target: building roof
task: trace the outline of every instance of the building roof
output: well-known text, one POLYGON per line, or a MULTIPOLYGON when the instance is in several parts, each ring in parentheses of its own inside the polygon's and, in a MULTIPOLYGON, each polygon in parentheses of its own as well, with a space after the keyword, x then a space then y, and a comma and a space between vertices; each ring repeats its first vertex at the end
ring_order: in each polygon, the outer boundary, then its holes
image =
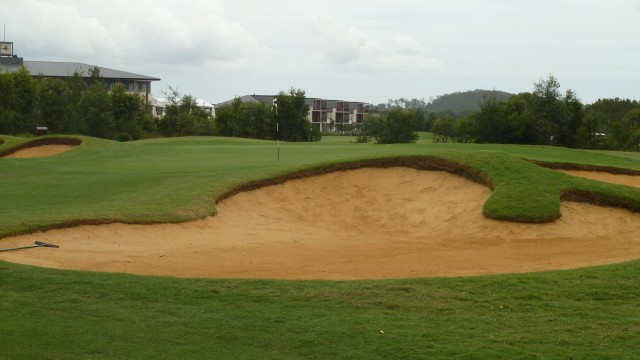
MULTIPOLYGON (((23 65, 32 75, 37 76, 41 75, 51 77, 67 77, 72 76, 76 72, 83 77, 88 77, 90 72, 89 70, 95 66, 82 63, 70 62, 33 61, 24 61, 23 65)), ((100 74, 106 79, 131 80, 137 80, 158 81, 161 79, 153 77, 97 66, 100 70, 100 74)))

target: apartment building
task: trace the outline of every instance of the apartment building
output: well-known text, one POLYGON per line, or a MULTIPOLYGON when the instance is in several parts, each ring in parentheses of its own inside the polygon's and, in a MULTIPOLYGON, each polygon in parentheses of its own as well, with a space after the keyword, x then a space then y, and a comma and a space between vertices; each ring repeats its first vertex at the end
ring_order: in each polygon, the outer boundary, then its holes
MULTIPOLYGON (((305 98, 306 102, 309 107, 309 111, 307 117, 310 122, 318 125, 321 132, 341 131, 345 125, 351 125, 355 127, 361 126, 368 117, 369 113, 369 104, 362 102, 357 102, 341 100, 331 100, 320 98, 305 98)), ((254 95, 256 94, 238 97, 243 102, 252 102, 256 103, 260 102, 270 106, 272 105, 276 95, 254 95)), ((214 105, 217 108, 231 104, 235 99, 214 105)))
POLYGON ((119 82, 123 84, 128 92, 140 94, 146 101, 150 101, 151 87, 151 83, 162 79, 149 76, 103 67, 81 63, 73 62, 31 61, 27 61, 13 53, 13 43, 9 42, 0 42, 0 72, 13 72, 17 71, 23 67, 33 76, 39 76, 53 78, 69 78, 76 74, 82 78, 88 80, 91 76, 92 69, 98 69, 106 86, 110 90, 119 82))

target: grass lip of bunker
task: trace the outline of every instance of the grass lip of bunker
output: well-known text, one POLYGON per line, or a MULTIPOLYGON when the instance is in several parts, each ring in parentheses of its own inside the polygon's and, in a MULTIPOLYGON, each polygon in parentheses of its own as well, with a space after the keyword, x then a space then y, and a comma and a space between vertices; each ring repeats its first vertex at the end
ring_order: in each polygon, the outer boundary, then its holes
MULTIPOLYGON (((636 188, 640 188, 640 170, 599 165, 541 161, 531 160, 526 160, 539 166, 554 170, 575 177, 615 185, 622 185, 636 188)), ((601 192, 574 185, 574 186, 563 191, 560 195, 561 199, 566 201, 585 202, 604 207, 610 207, 627 209, 633 212, 640 212, 640 201, 626 197, 606 195, 601 192)))
POLYGON ((0 152, 0 158, 4 158, 14 154, 22 150, 44 146, 53 145, 57 145, 78 146, 82 143, 81 139, 74 137, 62 137, 55 136, 51 137, 44 137, 29 141, 14 147, 1 151, 0 152))

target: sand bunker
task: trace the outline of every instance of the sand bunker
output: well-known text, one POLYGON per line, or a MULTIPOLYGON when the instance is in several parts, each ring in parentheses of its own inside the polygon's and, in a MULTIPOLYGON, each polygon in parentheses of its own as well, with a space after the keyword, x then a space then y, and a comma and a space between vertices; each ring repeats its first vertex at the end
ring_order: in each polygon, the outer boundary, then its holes
POLYGON ((28 158, 43 157, 55 155, 71 150, 77 146, 71 145, 51 144, 53 145, 43 145, 21 149, 11 154, 4 156, 4 158, 28 158))
POLYGON ((390 169, 361 169, 307 178, 236 195, 218 204, 218 216, 183 224, 83 226, 0 240, 1 248, 31 244, 38 240, 61 245, 59 249, 42 248, 0 253, 0 259, 47 267, 188 277, 310 279, 370 279, 491 274, 563 269, 618 262, 640 258, 640 215, 624 210, 567 202, 562 205, 562 218, 550 224, 519 224, 485 219, 481 208, 491 192, 486 187, 447 173, 394 168, 390 169))
POLYGON ((631 186, 636 187, 640 187, 640 176, 619 174, 612 174, 607 172, 595 171, 571 170, 556 170, 570 175, 596 180, 616 184, 631 186))

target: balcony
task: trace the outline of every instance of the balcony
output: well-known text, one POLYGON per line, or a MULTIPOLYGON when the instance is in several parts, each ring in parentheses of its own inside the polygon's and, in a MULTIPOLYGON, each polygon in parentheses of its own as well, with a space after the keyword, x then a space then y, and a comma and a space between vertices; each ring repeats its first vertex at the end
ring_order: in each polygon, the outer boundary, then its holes
POLYGON ((313 110, 326 111, 327 109, 327 101, 325 100, 314 100, 313 103, 313 110))
POLYGON ((350 106, 349 102, 342 101, 338 101, 336 105, 336 111, 339 112, 344 112, 348 113, 350 110, 350 106))
POLYGON ((359 103, 357 107, 357 112, 363 114, 367 113, 369 112, 369 108, 368 104, 359 103))

